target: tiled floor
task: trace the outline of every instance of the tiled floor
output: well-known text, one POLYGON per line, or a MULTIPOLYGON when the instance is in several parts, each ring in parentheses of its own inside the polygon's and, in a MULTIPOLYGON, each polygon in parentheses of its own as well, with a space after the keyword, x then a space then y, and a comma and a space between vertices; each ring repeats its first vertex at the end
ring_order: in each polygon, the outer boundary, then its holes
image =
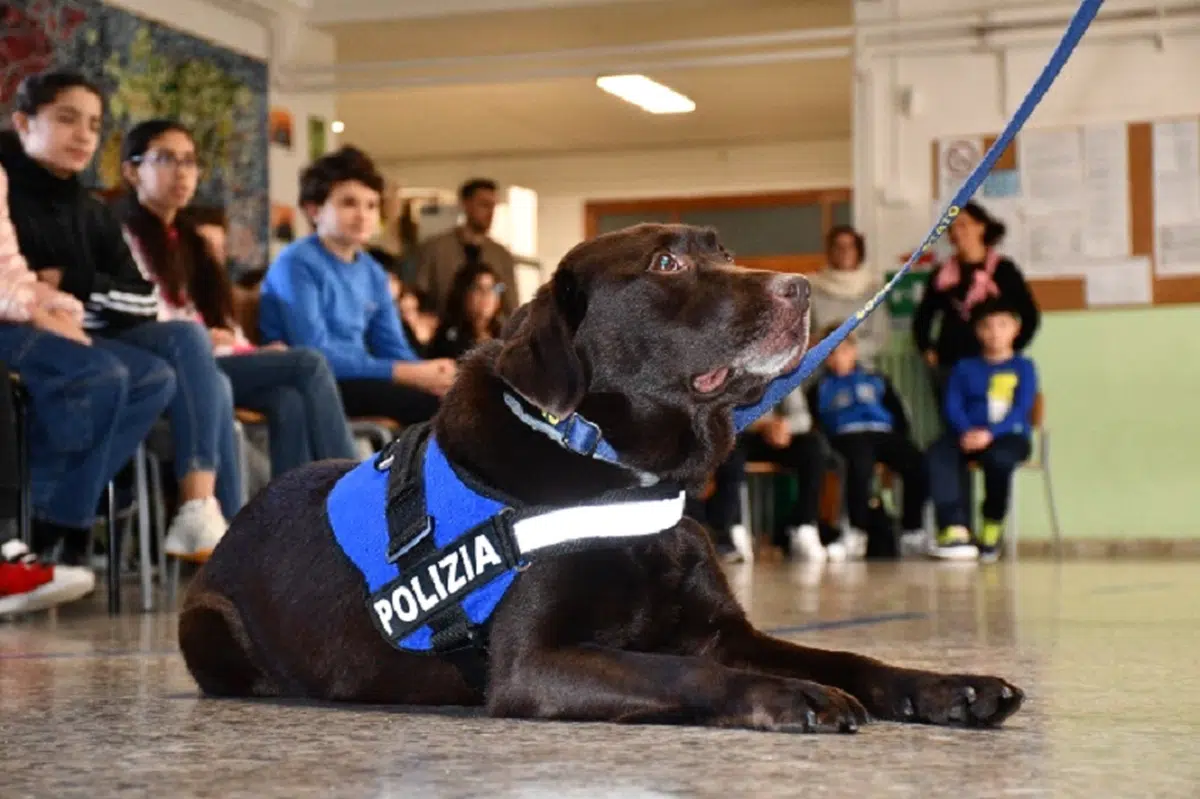
POLYGON ((860 565, 813 574, 788 564, 733 568, 732 574, 757 623, 810 643, 856 649, 914 665, 988 671, 1005 675, 1027 690, 1027 706, 1000 731, 976 732, 875 723, 854 736, 794 736, 694 729, 499 721, 468 714, 407 713, 394 710, 200 701, 174 647, 174 616, 133 614, 113 621, 103 614, 102 598, 31 621, 0 625, 0 797, 189 796, 234 797, 631 797, 913 796, 1194 797, 1200 795, 1200 563, 1028 562, 1016 568, 928 564, 860 565))

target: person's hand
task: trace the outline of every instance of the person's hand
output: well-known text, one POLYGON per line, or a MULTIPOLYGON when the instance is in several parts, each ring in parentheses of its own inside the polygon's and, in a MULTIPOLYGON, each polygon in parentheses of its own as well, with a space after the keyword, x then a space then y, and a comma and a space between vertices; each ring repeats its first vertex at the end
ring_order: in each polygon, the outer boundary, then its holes
POLYGON ((938 365, 938 357, 936 351, 931 349, 926 351, 924 354, 924 359, 929 366, 936 368, 938 365))
POLYGON ((987 448, 990 444, 992 440, 992 435, 988 430, 980 428, 969 430, 960 437, 960 447, 966 452, 976 452, 987 448))
POLYGON ((47 284, 57 289, 61 284, 63 273, 62 269, 58 268, 44 268, 46 269, 37 270, 36 274, 39 281, 47 284))
POLYGON ((455 361, 448 359, 436 359, 417 363, 398 362, 393 365, 393 381, 399 383, 413 386, 441 398, 447 393, 454 380, 457 371, 455 361))
POLYGON ((284 351, 288 349, 288 345, 283 342, 273 342, 262 347, 263 350, 284 351))
POLYGON ((772 447, 778 449, 785 449, 790 446, 792 438, 792 433, 786 420, 782 417, 774 416, 765 426, 763 432, 763 438, 772 447))
POLYGON ((211 342, 214 349, 221 348, 232 348, 236 343, 236 335, 233 331, 226 328, 210 328, 209 333, 211 342))
POLYGON ((85 346, 90 346, 91 340, 74 317, 64 311, 48 311, 38 308, 33 311, 30 322, 36 328, 63 337, 85 346))

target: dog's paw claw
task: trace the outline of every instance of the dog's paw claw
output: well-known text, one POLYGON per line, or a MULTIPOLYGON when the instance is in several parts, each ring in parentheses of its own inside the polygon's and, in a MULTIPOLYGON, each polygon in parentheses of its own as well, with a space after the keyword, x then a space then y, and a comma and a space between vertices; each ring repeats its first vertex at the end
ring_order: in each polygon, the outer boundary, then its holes
POLYGON ((812 709, 808 709, 805 714, 803 729, 807 732, 814 732, 817 728, 817 718, 816 714, 812 709))
MULTIPOLYGON (((964 697, 966 702, 970 704, 975 702, 977 695, 975 689, 970 686, 966 686, 964 690, 964 697)), ((1008 690, 1007 687, 1002 690, 1008 690)))
POLYGON ((1013 698, 1014 692, 1012 688, 1008 685, 1004 685, 1001 690, 1000 694, 1001 698, 1007 700, 1013 698))
POLYGON ((915 714, 915 709, 912 701, 909 697, 905 697, 902 704, 901 713, 904 718, 912 718, 915 714))

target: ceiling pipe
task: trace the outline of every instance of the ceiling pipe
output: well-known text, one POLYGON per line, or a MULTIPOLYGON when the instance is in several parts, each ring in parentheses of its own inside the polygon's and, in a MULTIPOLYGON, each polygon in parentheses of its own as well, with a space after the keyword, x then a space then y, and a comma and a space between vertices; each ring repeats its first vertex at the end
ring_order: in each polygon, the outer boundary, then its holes
MULTIPOLYGON (((966 52, 989 53, 1006 48, 1053 44, 1061 39, 1060 32, 1054 29, 1047 30, 1001 31, 983 34, 969 34, 946 38, 935 38, 897 43, 867 46, 868 57, 913 56, 935 57, 966 52)), ((1095 22, 1088 32, 1086 40, 1094 42, 1098 40, 1108 41, 1145 38, 1152 39, 1162 32, 1152 19, 1118 22, 1114 21, 1105 26, 1095 22)), ((1188 35, 1200 31, 1200 13, 1178 18, 1171 29, 1171 35, 1188 35)))
MULTIPOLYGON (((593 78, 608 72, 589 65, 578 65, 558 68, 444 76, 419 75, 336 81, 329 83, 288 83, 288 91, 303 93, 345 92, 455 85, 489 85, 577 77, 593 78)), ((848 46, 779 51, 736 55, 723 55, 649 62, 622 62, 617 70, 623 72, 647 72, 709 68, 748 66, 819 60, 850 59, 854 48, 848 46)))
POLYGON ((850 39, 855 32, 852 26, 807 29, 795 29, 762 34, 712 37, 621 45, 469 56, 452 56, 376 61, 354 61, 340 63, 327 68, 313 67, 298 67, 291 72, 296 75, 402 70, 436 67, 451 67, 486 66, 534 61, 575 60, 707 50, 725 50, 765 46, 823 43, 850 39))

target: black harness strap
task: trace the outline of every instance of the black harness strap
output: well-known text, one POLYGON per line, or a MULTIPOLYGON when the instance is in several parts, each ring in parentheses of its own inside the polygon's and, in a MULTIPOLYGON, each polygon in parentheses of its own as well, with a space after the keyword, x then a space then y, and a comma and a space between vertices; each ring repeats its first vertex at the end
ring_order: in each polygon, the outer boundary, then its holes
MULTIPOLYGON (((387 491, 388 561, 396 564, 402 574, 407 573, 417 564, 436 551, 433 530, 433 519, 429 517, 425 497, 423 468, 425 448, 431 429, 428 423, 408 427, 378 455, 375 468, 389 470, 387 491)), ((428 624, 433 634, 431 640, 433 651, 453 663, 470 687, 482 696, 486 696, 488 627, 471 622, 456 601, 447 605, 429 618, 428 624)), ((502 541, 512 541, 509 514, 501 514, 502 523, 508 524, 507 535, 500 536, 502 541)), ((512 552, 501 552, 506 563, 511 563, 512 552)))

